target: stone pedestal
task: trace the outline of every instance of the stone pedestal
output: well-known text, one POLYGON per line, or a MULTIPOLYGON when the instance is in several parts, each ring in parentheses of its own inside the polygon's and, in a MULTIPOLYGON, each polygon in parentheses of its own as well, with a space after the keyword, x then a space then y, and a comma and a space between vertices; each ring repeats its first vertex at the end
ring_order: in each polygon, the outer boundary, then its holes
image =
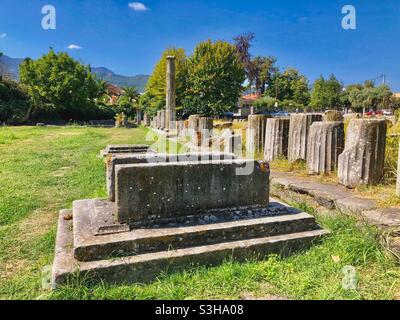
POLYGON ((290 118, 273 118, 267 120, 265 139, 265 146, 264 157, 265 161, 272 161, 279 158, 287 158, 288 152, 288 142, 290 122, 290 118))
POLYGON ((258 153, 263 152, 265 144, 265 137, 267 120, 272 117, 265 115, 250 115, 248 118, 248 124, 246 136, 246 149, 248 154, 253 155, 258 153))
POLYGON ((165 129, 169 131, 169 130, 174 129, 174 125, 176 120, 176 95, 175 97, 176 91, 176 68, 175 64, 176 58, 173 56, 168 56, 166 64, 167 65, 166 84, 166 112, 165 129))
POLYGON ((339 157, 338 175, 340 183, 350 188, 353 188, 359 185, 375 185, 379 184, 382 178, 383 174, 386 145, 387 124, 385 120, 365 119, 352 119, 347 130, 346 139, 345 150, 339 157))
POLYGON ((327 174, 336 170, 338 165, 338 158, 344 149, 344 126, 342 122, 316 122, 311 125, 308 141, 307 164, 308 174, 327 174))
POLYGON ((163 130, 166 128, 166 112, 165 110, 161 110, 160 113, 160 128, 158 129, 163 130))
POLYGON ((322 114, 316 114, 307 113, 303 114, 292 114, 290 117, 289 140, 288 147, 288 158, 290 162, 294 162, 298 160, 307 160, 307 147, 309 131, 310 127, 313 123, 318 121, 322 121, 322 114))

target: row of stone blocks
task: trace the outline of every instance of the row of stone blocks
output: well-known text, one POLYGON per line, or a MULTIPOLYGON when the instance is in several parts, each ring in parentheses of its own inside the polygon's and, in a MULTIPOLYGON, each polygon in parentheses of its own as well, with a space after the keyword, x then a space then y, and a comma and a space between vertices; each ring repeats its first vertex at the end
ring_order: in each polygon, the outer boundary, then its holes
POLYGON ((269 169, 267 164, 251 160, 238 160, 231 154, 187 154, 178 156, 157 154, 153 151, 131 146, 131 150, 142 150, 135 153, 116 153, 119 147, 125 152, 129 146, 107 147, 106 162, 109 199, 105 200, 98 199, 74 201, 72 210, 64 210, 60 213, 52 278, 54 286, 67 283, 71 276, 79 275, 86 279, 107 281, 113 283, 148 282, 163 271, 179 270, 189 263, 215 265, 229 258, 234 258, 240 261, 252 258, 262 258, 268 253, 288 254, 307 247, 326 233, 318 225, 313 217, 269 198, 269 169))
POLYGON ((263 115, 249 116, 247 139, 247 149, 250 154, 254 154, 264 151, 264 160, 269 161, 281 158, 285 158, 292 162, 300 160, 306 161, 309 174, 326 174, 338 170, 338 174, 340 183, 351 188, 361 184, 375 185, 379 183, 383 175, 386 140, 387 124, 385 120, 351 118, 345 140, 344 125, 342 121, 333 121, 341 118, 332 112, 328 112, 324 117, 320 114, 294 114, 286 118, 272 118, 263 115))

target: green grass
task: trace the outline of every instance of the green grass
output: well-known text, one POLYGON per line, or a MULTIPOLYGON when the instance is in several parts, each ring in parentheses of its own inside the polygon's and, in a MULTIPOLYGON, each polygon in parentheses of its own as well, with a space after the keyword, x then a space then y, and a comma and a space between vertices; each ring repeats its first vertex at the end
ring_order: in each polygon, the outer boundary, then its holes
MULTIPOLYGON (((109 143, 144 143, 147 131, 143 129, 95 129, 74 127, 64 128, 22 128, 0 128, 0 298, 5 299, 187 299, 206 298, 235 299, 245 297, 265 297, 271 295, 302 299, 387 299, 400 298, 400 271, 396 262, 377 242, 378 233, 375 229, 365 226, 361 228, 349 217, 319 217, 319 222, 332 231, 329 236, 310 250, 288 258, 272 256, 260 262, 252 261, 241 264, 230 260, 218 267, 213 268, 193 266, 180 273, 162 275, 151 284, 110 286, 103 284, 91 285, 78 278, 70 285, 53 292, 41 289, 42 269, 52 263, 58 211, 63 208, 70 208, 73 200, 106 196, 103 160, 98 157, 99 151, 109 143), (357 290, 344 290, 341 285, 343 276, 342 270, 348 264, 356 268, 359 283, 357 290)), ((302 204, 296 204, 301 208, 315 214, 311 209, 302 204)), ((165 149, 162 142, 157 144, 160 150, 165 149)), ((176 150, 176 145, 169 148, 176 150)))

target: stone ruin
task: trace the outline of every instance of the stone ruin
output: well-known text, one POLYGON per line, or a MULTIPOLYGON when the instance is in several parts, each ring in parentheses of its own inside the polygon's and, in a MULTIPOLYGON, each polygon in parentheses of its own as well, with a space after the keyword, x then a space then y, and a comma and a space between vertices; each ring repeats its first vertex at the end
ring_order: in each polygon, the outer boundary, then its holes
POLYGON ((348 127, 346 137, 346 142, 344 151, 339 157, 338 175, 340 183, 347 187, 352 188, 362 184, 369 185, 374 185, 379 184, 383 176, 386 145, 387 124, 386 120, 368 119, 352 119, 348 127))
POLYGON ((323 122, 315 122, 311 125, 308 139, 307 152, 307 167, 309 175, 315 175, 313 174, 322 175, 327 174, 335 171, 338 167, 338 161, 339 155, 344 151, 344 125, 342 122, 332 121, 325 121, 323 122))
POLYGON ((292 114, 290 117, 289 140, 288 141, 288 161, 293 162, 300 160, 307 161, 307 150, 308 140, 310 128, 313 123, 317 121, 322 121, 322 114, 304 113, 306 114, 292 114))
MULTIPOLYGON (((210 265, 219 264, 230 257, 240 261, 255 258, 261 259, 271 253, 287 255, 310 246, 313 241, 327 233, 317 225, 314 217, 269 198, 269 168, 266 163, 249 160, 238 160, 231 154, 208 154, 162 155, 151 152, 145 156, 143 149, 130 146, 135 153, 110 153, 106 157, 109 199, 78 200, 74 202, 72 210, 60 211, 52 276, 53 286, 68 283, 70 277, 81 276, 85 279, 106 281, 112 283, 141 283, 151 281, 163 271, 180 270, 190 263, 210 265)), ((116 147, 109 147, 105 150, 115 151, 116 147)))

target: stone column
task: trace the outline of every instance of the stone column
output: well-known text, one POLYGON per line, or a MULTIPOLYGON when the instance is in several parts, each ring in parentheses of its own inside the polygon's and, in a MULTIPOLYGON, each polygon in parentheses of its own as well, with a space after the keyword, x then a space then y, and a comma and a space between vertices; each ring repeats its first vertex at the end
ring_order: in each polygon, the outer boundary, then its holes
POLYGON ((288 152, 288 142, 289 134, 290 118, 272 118, 267 120, 266 130, 265 137, 265 146, 264 157, 265 161, 272 161, 279 158, 287 158, 288 152))
POLYGON ((387 124, 385 120, 369 119, 352 119, 347 130, 345 148, 344 152, 339 156, 338 175, 340 183, 350 188, 354 188, 359 185, 375 185, 379 184, 383 176, 384 165, 386 145, 387 124))
POLYGON ((242 136, 238 135, 231 134, 231 135, 225 137, 224 140, 224 148, 223 152, 226 153, 231 153, 236 155, 238 159, 242 158, 243 157, 242 150, 242 136))
POLYGON ((322 114, 303 113, 305 114, 292 114, 290 117, 289 140, 288 145, 288 158, 290 162, 294 162, 298 160, 307 160, 307 147, 309 131, 310 127, 314 122, 318 121, 322 121, 322 114))
POLYGON ((264 150, 265 142, 266 125, 267 121, 271 117, 267 115, 250 115, 248 118, 248 124, 246 138, 246 147, 247 153, 253 155, 263 151, 264 150))
POLYGON ((165 129, 168 131, 174 128, 174 124, 176 120, 176 95, 175 97, 176 91, 176 58, 173 56, 168 56, 167 61, 166 90, 166 112, 165 129))
POLYGON ((176 121, 176 125, 177 135, 178 137, 182 137, 186 136, 185 129, 184 121, 182 120, 178 121, 176 121))
POLYGON ((195 136, 195 145, 198 146, 206 146, 207 141, 209 141, 212 136, 213 128, 213 118, 209 117, 199 117, 198 122, 198 130, 196 135, 195 136))
POLYGON ((338 165, 338 158, 344 149, 344 124, 341 122, 336 122, 332 121, 330 122, 316 122, 311 125, 308 141, 307 164, 308 173, 311 174, 323 175, 336 170, 338 165))
POLYGON ((156 122, 156 129, 160 129, 161 125, 161 111, 157 111, 156 122))
POLYGON ((164 130, 166 127, 166 112, 165 110, 161 110, 160 113, 160 130, 164 130))
POLYGON ((199 129, 199 118, 202 116, 198 115, 191 115, 189 118, 188 130, 188 134, 194 142, 197 138, 197 133, 199 129))

